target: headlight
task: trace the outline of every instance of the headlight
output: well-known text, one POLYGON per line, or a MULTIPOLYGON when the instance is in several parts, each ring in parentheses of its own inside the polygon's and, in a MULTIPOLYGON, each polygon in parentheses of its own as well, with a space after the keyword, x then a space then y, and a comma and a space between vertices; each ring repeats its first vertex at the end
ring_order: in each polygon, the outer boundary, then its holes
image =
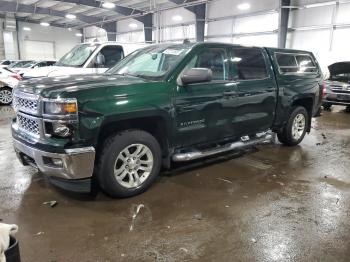
POLYGON ((44 114, 53 115, 61 115, 72 114, 76 114, 78 110, 77 105, 77 103, 75 99, 70 99, 66 101, 53 101, 45 102, 44 105, 44 114))

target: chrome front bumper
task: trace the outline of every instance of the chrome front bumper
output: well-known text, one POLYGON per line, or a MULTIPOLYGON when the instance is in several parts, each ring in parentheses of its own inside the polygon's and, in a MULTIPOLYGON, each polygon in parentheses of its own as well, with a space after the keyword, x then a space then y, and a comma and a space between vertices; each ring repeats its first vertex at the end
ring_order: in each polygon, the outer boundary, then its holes
POLYGON ((62 178, 71 180, 80 179, 91 178, 93 173, 95 154, 95 149, 92 147, 70 149, 66 149, 64 153, 60 154, 42 151, 27 145, 13 138, 13 143, 16 154, 23 165, 31 165, 36 167, 44 174, 50 177, 62 178))

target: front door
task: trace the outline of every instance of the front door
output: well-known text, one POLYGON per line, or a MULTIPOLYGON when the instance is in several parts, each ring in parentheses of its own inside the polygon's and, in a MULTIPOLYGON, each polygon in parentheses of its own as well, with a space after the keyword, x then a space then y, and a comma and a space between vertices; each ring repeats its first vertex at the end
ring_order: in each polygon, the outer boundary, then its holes
POLYGON ((236 85, 230 79, 229 66, 226 46, 220 47, 203 47, 196 52, 184 70, 192 68, 209 68, 212 72, 212 81, 203 83, 196 83, 183 86, 177 86, 175 97, 175 105, 176 123, 177 131, 176 135, 177 145, 184 147, 204 143, 213 142, 233 135, 232 128, 232 117, 234 112, 235 102, 237 100, 236 93, 236 85))

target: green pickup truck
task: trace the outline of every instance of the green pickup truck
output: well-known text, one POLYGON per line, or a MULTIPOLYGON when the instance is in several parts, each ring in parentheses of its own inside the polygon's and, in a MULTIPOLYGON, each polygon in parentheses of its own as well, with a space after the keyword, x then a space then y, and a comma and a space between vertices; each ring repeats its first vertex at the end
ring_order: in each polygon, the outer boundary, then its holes
POLYGON ((12 126, 13 144, 18 157, 23 164, 35 166, 57 186, 79 192, 87 192, 95 181, 111 197, 129 197, 143 192, 152 184, 162 168, 170 168, 173 162, 189 161, 261 143, 270 138, 272 132, 277 133, 279 141, 288 146, 298 145, 311 127, 311 120, 321 105, 323 89, 322 74, 315 58, 311 52, 282 49, 250 47, 218 43, 189 43, 152 45, 134 52, 121 61, 103 75, 78 75, 36 79, 22 82, 14 92, 14 106, 16 113, 12 126))

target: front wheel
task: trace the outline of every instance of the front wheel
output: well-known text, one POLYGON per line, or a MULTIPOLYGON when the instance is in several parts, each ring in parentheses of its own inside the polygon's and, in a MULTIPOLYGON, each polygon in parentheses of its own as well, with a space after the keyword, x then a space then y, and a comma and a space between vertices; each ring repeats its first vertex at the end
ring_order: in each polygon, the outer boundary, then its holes
POLYGON ((3 105, 10 105, 12 102, 12 89, 8 87, 2 87, 4 88, 0 88, 0 104, 3 105))
POLYGON ((101 187, 106 193, 112 197, 128 197, 136 195, 145 191, 154 181, 160 171, 161 165, 161 150, 158 141, 149 133, 139 130, 128 130, 120 133, 107 139, 104 144, 103 148, 96 171, 98 180, 101 187))
POLYGON ((289 146, 293 146, 298 144, 302 141, 305 136, 307 128, 309 121, 309 117, 308 113, 304 107, 298 106, 293 109, 289 119, 286 125, 281 132, 277 134, 279 141, 284 144, 289 146))

